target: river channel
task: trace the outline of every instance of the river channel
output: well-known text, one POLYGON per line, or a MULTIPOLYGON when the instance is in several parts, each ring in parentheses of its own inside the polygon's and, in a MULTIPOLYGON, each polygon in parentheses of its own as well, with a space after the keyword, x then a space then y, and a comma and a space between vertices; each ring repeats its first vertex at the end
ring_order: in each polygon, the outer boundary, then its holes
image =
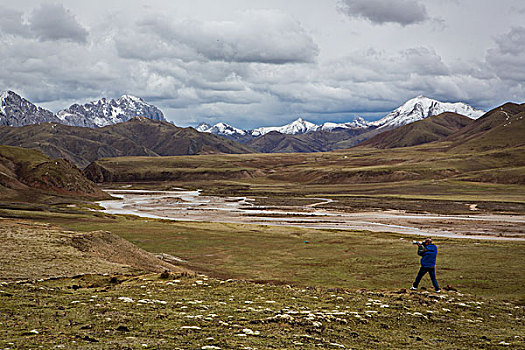
POLYGON ((153 191, 116 189, 105 191, 118 199, 99 202, 106 213, 134 215, 142 217, 180 221, 211 222, 263 225, 290 226, 316 229, 365 230, 376 232, 389 232, 410 235, 417 239, 423 236, 462 238, 471 238, 487 240, 516 240, 525 241, 525 215, 483 215, 479 214, 465 215, 408 214, 402 211, 373 211, 350 213, 323 209, 323 204, 329 203, 332 199, 318 198, 319 202, 306 206, 299 207, 267 208, 254 206, 253 199, 242 197, 221 197, 201 195, 200 191, 190 191, 182 189, 176 189, 169 191, 153 191))

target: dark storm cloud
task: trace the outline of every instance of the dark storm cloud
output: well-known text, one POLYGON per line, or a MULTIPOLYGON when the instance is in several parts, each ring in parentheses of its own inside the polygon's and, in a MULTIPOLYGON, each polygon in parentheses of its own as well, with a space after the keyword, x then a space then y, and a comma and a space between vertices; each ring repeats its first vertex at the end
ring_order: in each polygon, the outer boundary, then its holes
POLYGON ((29 18, 29 26, 31 30, 37 38, 44 41, 49 40, 63 40, 81 43, 87 43, 88 32, 76 19, 74 15, 60 4, 42 4, 32 12, 29 18))
POLYGON ((404 26, 413 24, 423 22, 429 19, 425 6, 414 0, 340 0, 339 4, 340 11, 350 17, 367 19, 375 24, 396 23, 404 26))

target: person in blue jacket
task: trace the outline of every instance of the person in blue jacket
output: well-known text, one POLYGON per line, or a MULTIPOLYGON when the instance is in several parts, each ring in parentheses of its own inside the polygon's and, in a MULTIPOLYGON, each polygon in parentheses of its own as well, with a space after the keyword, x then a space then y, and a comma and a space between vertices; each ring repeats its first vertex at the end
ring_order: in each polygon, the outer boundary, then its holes
POLYGON ((417 290, 420 281, 424 275, 428 272, 429 274, 436 292, 440 293, 440 288, 437 281, 435 272, 435 268, 437 257, 437 246, 432 243, 432 239, 428 237, 420 244, 418 243, 418 253, 421 257, 420 262, 421 266, 413 285, 410 289, 413 290, 417 290))

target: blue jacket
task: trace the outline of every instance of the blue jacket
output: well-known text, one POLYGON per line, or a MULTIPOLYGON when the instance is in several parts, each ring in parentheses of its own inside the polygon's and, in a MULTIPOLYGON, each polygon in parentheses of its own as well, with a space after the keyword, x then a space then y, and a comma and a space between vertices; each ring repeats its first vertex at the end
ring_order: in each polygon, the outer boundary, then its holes
POLYGON ((433 244, 430 244, 426 246, 420 245, 418 249, 418 255, 422 256, 420 260, 421 266, 422 267, 435 267, 436 263, 437 255, 437 246, 433 244))

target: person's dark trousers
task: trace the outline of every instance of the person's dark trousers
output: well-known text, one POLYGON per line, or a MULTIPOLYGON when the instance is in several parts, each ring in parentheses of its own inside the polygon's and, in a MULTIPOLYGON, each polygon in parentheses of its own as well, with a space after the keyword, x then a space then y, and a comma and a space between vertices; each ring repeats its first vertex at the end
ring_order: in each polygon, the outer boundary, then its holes
POLYGON ((434 267, 421 267, 416 278, 416 279, 413 284, 413 287, 417 288, 423 276, 428 272, 432 281, 434 287, 436 291, 440 289, 436 278, 435 269, 434 267))

